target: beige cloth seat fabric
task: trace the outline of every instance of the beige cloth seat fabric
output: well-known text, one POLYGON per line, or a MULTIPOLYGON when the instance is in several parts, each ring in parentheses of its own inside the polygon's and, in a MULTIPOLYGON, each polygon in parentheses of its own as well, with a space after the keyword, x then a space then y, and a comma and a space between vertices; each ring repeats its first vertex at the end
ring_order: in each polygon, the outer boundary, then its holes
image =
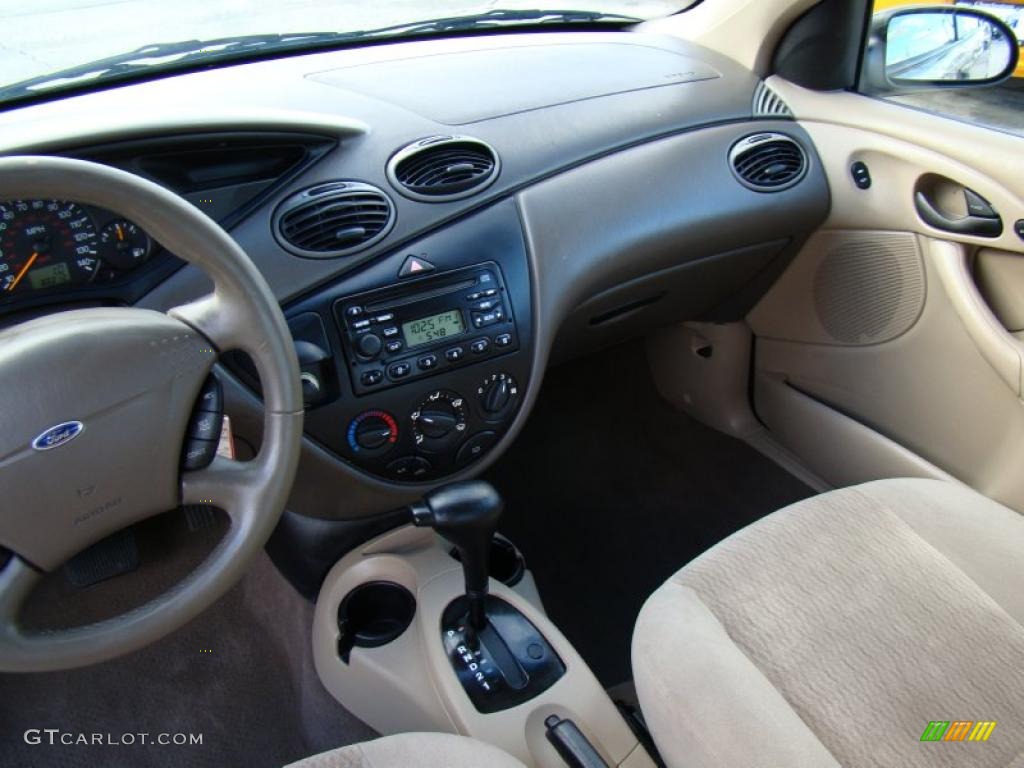
POLYGON ((292 764, 286 768, 524 768, 522 763, 498 748, 470 738, 440 733, 405 733, 345 747, 317 755, 292 764))
POLYGON ((929 480, 886 480, 828 493, 790 506, 733 535, 683 568, 653 594, 642 609, 633 638, 633 665, 639 699, 653 737, 670 767, 810 766, 1024 766, 1024 517, 960 485, 929 480), (921 735, 932 720, 989 720, 998 722, 987 743, 921 743, 921 735))

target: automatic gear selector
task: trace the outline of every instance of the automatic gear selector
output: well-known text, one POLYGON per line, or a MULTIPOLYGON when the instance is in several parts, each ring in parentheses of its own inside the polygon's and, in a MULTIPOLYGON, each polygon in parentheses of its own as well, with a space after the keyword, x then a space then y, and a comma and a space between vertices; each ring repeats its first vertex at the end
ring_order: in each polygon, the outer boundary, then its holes
POLYGON ((504 600, 488 594, 489 562, 491 542, 503 509, 502 499, 492 486, 481 480, 447 486, 428 494, 423 501, 410 507, 414 524, 421 527, 431 527, 457 548, 464 570, 466 593, 449 604, 442 616, 442 640, 453 669, 477 710, 483 713, 497 712, 517 705, 535 697, 555 683, 565 672, 565 665, 538 629, 516 608, 504 600))

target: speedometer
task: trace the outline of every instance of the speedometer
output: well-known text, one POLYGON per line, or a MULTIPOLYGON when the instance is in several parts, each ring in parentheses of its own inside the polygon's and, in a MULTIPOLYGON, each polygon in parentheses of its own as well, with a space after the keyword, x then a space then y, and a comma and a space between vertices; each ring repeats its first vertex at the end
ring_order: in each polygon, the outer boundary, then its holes
POLYGON ((71 202, 51 200, 18 200, 0 203, 0 298, 67 285, 80 285, 90 282, 95 276, 99 266, 97 251, 97 231, 91 218, 81 206, 71 202))

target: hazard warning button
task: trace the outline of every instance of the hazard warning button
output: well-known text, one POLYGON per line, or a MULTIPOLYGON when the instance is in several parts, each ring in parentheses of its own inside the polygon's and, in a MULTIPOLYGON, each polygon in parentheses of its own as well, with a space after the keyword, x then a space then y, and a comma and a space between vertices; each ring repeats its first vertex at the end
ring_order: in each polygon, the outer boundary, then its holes
POLYGON ((399 279, 418 275, 426 274, 435 270, 435 266, 425 259, 410 255, 406 259, 401 268, 398 274, 399 279))

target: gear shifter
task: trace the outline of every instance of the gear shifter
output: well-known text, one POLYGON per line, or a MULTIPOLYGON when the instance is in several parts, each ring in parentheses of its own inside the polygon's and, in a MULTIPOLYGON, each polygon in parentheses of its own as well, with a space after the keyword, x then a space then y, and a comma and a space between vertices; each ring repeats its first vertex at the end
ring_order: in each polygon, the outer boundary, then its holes
POLYGON ((463 565, 467 600, 469 608, 469 622, 473 629, 480 631, 487 625, 486 603, 488 588, 491 543, 504 505, 500 496, 490 484, 482 481, 470 481, 445 487, 428 494, 422 502, 412 505, 411 509, 414 525, 421 527, 431 527, 457 548, 463 565))
POLYGON ((455 598, 442 613, 440 631, 446 654, 461 684, 478 711, 486 714, 513 707, 536 696, 554 684, 565 672, 565 665, 537 627, 506 599, 488 594, 489 564, 492 541, 504 504, 492 485, 482 481, 471 481, 448 486, 429 493, 422 502, 411 506, 412 521, 416 526, 432 528, 456 547, 462 563, 465 582, 465 595, 455 598))

